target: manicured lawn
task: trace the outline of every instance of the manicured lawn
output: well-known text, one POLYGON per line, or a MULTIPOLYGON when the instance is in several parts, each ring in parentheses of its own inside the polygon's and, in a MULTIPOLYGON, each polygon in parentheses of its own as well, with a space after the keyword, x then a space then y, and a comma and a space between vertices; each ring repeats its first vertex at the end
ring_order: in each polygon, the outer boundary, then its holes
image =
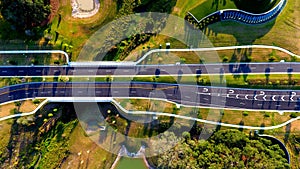
POLYGON ((224 22, 220 22, 210 25, 206 31, 205 29, 206 34, 212 43, 216 46, 248 45, 253 44, 273 45, 282 47, 287 49, 295 53, 299 54, 300 43, 299 39, 300 33, 300 18, 297 16, 300 16, 300 1, 296 0, 289 0, 286 6, 280 15, 275 20, 265 24, 259 25, 246 25, 235 22, 228 21, 224 22))
POLYGON ((52 22, 51 27, 46 31, 49 31, 49 35, 52 36, 52 40, 49 42, 57 49, 63 49, 64 45, 62 44, 67 44, 72 52, 72 58, 71 56, 72 62, 76 60, 79 54, 81 49, 90 36, 102 26, 106 23, 112 20, 115 16, 117 11, 116 12, 117 5, 115 1, 109 0, 100 0, 100 7, 99 12, 95 15, 89 18, 82 19, 72 18, 71 13, 72 8, 70 4, 70 0, 60 0, 60 7, 58 11, 58 16, 57 14, 52 22), (61 15, 61 20, 60 18, 61 15))
POLYGON ((130 158, 122 157, 119 162, 119 163, 116 168, 117 169, 147 169, 147 168, 144 163, 142 159, 138 159, 130 158))
POLYGON ((180 17, 184 17, 185 16, 187 12, 196 7, 204 2, 204 0, 177 0, 175 7, 174 6, 172 14, 179 15, 180 17))

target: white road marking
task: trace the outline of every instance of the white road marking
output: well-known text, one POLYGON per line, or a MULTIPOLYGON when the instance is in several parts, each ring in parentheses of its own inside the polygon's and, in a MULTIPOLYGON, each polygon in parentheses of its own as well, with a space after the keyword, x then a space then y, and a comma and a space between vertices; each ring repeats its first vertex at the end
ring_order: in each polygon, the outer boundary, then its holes
POLYGON ((248 95, 245 95, 245 99, 248 99, 248 95))
POLYGON ((257 95, 255 95, 254 98, 254 100, 258 100, 257 97, 257 95))
POLYGON ((208 88, 203 88, 203 92, 208 92, 208 88))
POLYGON ((263 98, 264 101, 266 101, 266 96, 267 96, 266 94, 263 98))
POLYGON ((239 94, 238 95, 237 93, 236 98, 239 99, 239 96, 238 98, 239 94))
POLYGON ((234 90, 229 90, 229 94, 233 94, 234 92, 234 90))
POLYGON ((265 92, 264 91, 260 91, 260 95, 265 95, 265 92))
POLYGON ((284 96, 284 94, 281 98, 282 101, 285 101, 284 96))
POLYGON ((276 95, 275 94, 272 98, 273 101, 276 101, 276 98, 275 100, 276 95))
POLYGON ((294 101, 293 97, 298 94, 296 92, 292 92, 291 99, 290 97, 291 101, 294 101))
POLYGON ((240 105, 245 105, 245 103, 244 102, 240 102, 240 105))

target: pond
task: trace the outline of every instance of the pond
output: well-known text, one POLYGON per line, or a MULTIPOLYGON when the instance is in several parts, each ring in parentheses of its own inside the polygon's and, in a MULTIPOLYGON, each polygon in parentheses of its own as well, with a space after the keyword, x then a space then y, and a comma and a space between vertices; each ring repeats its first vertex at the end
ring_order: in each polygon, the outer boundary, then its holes
POLYGON ((147 168, 142 158, 132 158, 122 157, 118 163, 118 164, 116 168, 117 169, 147 169, 147 168))

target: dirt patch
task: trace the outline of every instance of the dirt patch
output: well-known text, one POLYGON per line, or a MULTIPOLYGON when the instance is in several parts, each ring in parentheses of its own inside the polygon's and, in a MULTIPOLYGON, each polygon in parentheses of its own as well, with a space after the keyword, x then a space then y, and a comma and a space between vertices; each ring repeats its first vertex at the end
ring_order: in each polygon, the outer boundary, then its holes
POLYGON ((16 106, 15 103, 11 103, 3 105, 0 106, 0 117, 2 117, 9 116, 11 111, 16 108, 17 109, 21 112, 24 112, 25 113, 33 111, 38 106, 34 104, 33 104, 31 100, 25 100, 27 101, 23 101, 20 107, 16 106))
POLYGON ((298 120, 291 123, 291 130, 290 131, 292 132, 299 133, 300 129, 300 120, 298 120))
POLYGON ((29 112, 30 112, 36 109, 37 105, 33 104, 31 100, 27 100, 25 101, 24 101, 20 107, 20 111, 22 112, 26 112, 24 113, 29 112))
POLYGON ((0 117, 4 117, 10 115, 10 111, 15 108, 15 107, 14 103, 9 103, 11 104, 1 105, 0 112, 0 117))

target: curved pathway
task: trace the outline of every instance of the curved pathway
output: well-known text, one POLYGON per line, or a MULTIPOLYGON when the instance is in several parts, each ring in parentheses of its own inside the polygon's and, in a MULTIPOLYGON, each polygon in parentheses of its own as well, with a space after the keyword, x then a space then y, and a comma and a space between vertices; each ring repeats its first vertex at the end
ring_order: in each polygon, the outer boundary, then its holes
POLYGON ((195 121, 208 124, 224 126, 225 127, 239 128, 253 130, 271 130, 283 127, 290 123, 291 123, 300 119, 300 116, 296 118, 291 119, 281 124, 273 126, 264 127, 246 126, 231 124, 213 121, 210 121, 197 118, 179 115, 173 114, 164 113, 160 112, 139 111, 129 111, 122 107, 118 102, 113 99, 111 102, 114 105, 120 110, 125 113, 127 114, 140 115, 148 115, 165 116, 178 118, 182 119, 195 121))
POLYGON ((204 28, 208 25, 219 21, 228 21, 226 20, 236 21, 241 23, 254 25, 255 24, 261 24, 269 21, 277 17, 284 8, 287 2, 287 0, 281 0, 275 7, 268 11, 264 13, 258 14, 251 13, 241 10, 236 9, 232 9, 220 10, 206 16, 200 20, 197 19, 194 15, 189 12, 188 13, 199 26, 201 30, 202 29, 204 28))

